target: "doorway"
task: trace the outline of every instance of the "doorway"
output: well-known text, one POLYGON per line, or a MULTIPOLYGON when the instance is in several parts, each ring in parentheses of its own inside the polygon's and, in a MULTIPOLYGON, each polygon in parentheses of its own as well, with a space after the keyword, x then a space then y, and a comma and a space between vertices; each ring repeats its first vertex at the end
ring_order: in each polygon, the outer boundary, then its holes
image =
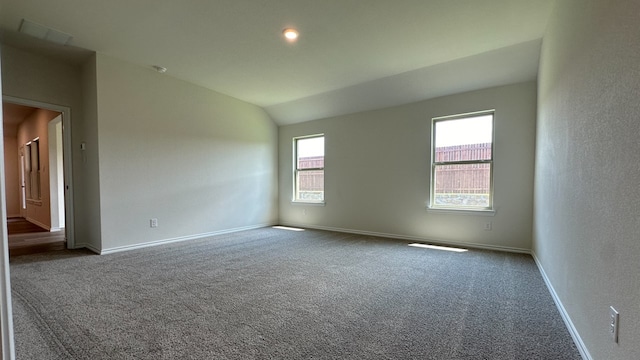
POLYGON ((29 100, 3 96, 3 107, 5 155, 5 171, 6 175, 5 194, 7 201, 7 221, 10 255, 16 255, 75 247, 73 232, 73 204, 72 199, 70 115, 69 108, 29 100))

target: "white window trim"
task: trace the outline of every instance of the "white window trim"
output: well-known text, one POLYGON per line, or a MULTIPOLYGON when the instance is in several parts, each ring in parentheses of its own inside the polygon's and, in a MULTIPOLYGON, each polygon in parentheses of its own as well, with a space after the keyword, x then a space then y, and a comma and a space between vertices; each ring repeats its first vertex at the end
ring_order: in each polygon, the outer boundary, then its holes
MULTIPOLYGON (((323 200, 318 201, 310 200, 304 200, 296 199, 297 181, 298 169, 297 162, 298 158, 297 149, 297 140, 305 139, 321 137, 325 138, 325 133, 319 133, 317 134, 308 135, 293 137, 293 177, 292 198, 291 203, 296 204, 312 205, 323 206, 326 204, 325 197, 326 194, 323 194, 323 200)), ((322 168, 317 168, 305 169, 304 171, 320 170, 325 171, 324 165, 322 168)), ((324 189, 324 183, 323 186, 324 189)))
POLYGON ((491 216, 495 216, 496 212, 496 209, 477 209, 465 208, 461 207, 455 208, 432 207, 428 205, 427 208, 427 212, 434 213, 442 214, 465 215, 491 216))
POLYGON ((493 202, 494 192, 494 164, 495 154, 494 150, 495 142, 495 108, 489 110, 485 110, 432 118, 430 130, 431 132, 430 180, 429 200, 427 202, 427 212, 447 214, 474 215, 495 216, 496 210, 493 202), (462 119, 472 117, 481 116, 484 115, 492 115, 492 133, 491 160, 479 162, 473 161, 470 163, 490 163, 490 182, 489 207, 474 207, 452 206, 438 206, 434 204, 435 196, 435 168, 437 164, 435 162, 435 125, 437 121, 462 119))
POLYGON ((321 201, 301 200, 294 200, 296 199, 290 201, 294 205, 300 205, 319 206, 325 206, 326 204, 325 200, 321 201))

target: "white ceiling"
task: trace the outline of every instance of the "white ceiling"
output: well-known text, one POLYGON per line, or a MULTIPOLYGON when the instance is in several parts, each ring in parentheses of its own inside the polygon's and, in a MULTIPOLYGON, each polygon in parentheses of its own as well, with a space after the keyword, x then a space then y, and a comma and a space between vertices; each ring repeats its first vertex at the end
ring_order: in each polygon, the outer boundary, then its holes
POLYGON ((156 64, 169 68, 167 74, 261 106, 280 124, 285 124, 406 103, 462 91, 534 79, 537 72, 540 43, 554 0, 188 0, 118 0, 98 1, 76 0, 3 0, 0 10, 0 28, 5 35, 16 32, 23 18, 72 35, 69 52, 75 47, 91 50, 145 66, 156 64), (284 41, 281 32, 285 27, 296 27, 300 32, 300 39, 294 44, 284 41))

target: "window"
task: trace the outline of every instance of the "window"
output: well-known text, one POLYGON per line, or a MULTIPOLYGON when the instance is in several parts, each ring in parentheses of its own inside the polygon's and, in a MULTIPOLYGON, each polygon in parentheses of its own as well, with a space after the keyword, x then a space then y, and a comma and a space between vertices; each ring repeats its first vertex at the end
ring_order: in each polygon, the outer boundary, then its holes
POLYGON ((494 111, 476 113, 436 118, 432 119, 432 148, 431 191, 430 208, 437 209, 468 210, 493 210, 493 204, 493 127, 494 111))
POLYGON ((294 192, 293 201, 301 202, 320 203, 324 202, 324 134, 294 138, 294 156, 295 160, 294 171, 294 192))
POLYGON ((41 201, 40 171, 41 169, 40 165, 39 146, 39 138, 36 138, 25 145, 25 170, 27 181, 25 182, 27 199, 34 201, 41 201))

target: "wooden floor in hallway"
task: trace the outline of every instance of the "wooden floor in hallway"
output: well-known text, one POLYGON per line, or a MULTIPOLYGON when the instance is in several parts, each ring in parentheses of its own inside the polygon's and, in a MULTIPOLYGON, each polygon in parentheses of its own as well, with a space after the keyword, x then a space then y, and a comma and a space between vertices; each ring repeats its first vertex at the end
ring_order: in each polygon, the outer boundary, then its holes
POLYGON ((16 256, 51 251, 62 250, 66 248, 66 238, 64 229, 60 231, 51 232, 32 223, 23 218, 7 218, 9 256, 16 256))

